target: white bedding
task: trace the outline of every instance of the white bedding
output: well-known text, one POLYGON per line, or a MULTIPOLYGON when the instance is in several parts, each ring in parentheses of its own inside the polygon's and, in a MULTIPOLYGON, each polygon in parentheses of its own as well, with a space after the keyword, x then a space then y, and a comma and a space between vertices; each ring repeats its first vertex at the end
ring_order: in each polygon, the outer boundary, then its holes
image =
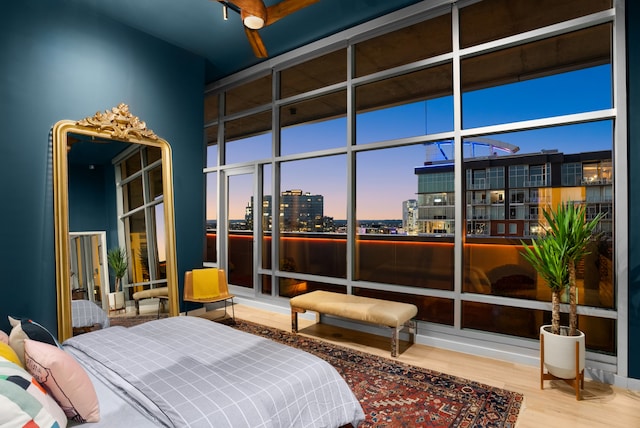
MULTIPOLYGON (((92 375, 106 381, 112 389, 144 413, 155 426, 184 427, 336 427, 349 424, 356 426, 364 419, 362 408, 344 380, 330 364, 306 352, 197 317, 172 317, 148 322, 131 328, 113 327, 77 336, 66 341, 64 345, 92 375)), ((111 416, 101 410, 103 417, 100 426, 109 426, 111 416)))

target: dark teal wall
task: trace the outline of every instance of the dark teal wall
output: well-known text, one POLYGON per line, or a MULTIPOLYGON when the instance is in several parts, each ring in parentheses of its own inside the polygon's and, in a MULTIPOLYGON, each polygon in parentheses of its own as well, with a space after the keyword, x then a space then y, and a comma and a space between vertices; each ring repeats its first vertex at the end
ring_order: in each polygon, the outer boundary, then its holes
POLYGON ((629 166, 629 298, 629 303, 628 307, 629 315, 628 336, 629 346, 629 377, 640 379, 640 326, 640 230, 634 220, 640 218, 640 170, 637 166, 640 161, 640 46, 638 42, 640 38, 640 4, 636 1, 627 1, 626 7, 627 13, 627 38, 628 86, 629 166))
POLYGON ((178 276, 182 278, 184 270, 201 265, 204 227, 203 177, 202 173, 203 157, 202 137, 204 61, 199 57, 96 15, 89 15, 83 10, 63 1, 27 0, 4 4, 0 20, 0 57, 2 61, 0 76, 0 180, 2 184, 2 207, 0 211, 0 272, 0 328, 8 331, 6 315, 29 316, 56 332, 56 307, 52 183, 52 158, 48 135, 53 124, 62 119, 80 119, 124 102, 129 105, 131 112, 142 119, 156 134, 169 141, 173 150, 178 276))
POLYGON ((115 223, 116 212, 115 185, 114 168, 110 165, 109 169, 102 165, 95 165, 93 170, 83 166, 69 165, 68 176, 69 230, 73 232, 106 230, 111 233, 114 229, 117 234, 117 228, 112 229, 110 225, 115 223))

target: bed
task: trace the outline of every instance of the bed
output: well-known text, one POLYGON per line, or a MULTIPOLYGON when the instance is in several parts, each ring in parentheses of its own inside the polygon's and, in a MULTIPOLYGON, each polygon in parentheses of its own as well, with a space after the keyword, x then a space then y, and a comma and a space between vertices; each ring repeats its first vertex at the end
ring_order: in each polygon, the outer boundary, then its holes
POLYGON ((72 319, 72 325, 74 334, 82 333, 108 327, 110 325, 107 313, 95 303, 88 300, 80 299, 71 301, 72 319))
POLYGON ((63 346, 88 372, 98 396, 101 417, 98 423, 75 424, 94 428, 119 426, 163 427, 338 427, 350 424, 356 427, 364 418, 363 410, 348 385, 330 364, 306 352, 217 323, 202 318, 183 316, 154 320, 129 328, 114 326, 73 337, 64 342, 63 346))

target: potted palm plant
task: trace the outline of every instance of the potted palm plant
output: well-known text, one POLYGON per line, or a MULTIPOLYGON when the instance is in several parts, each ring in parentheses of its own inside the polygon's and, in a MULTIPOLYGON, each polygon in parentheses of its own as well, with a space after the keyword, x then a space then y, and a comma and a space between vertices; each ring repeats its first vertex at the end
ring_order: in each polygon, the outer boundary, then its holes
POLYGON ((126 249, 118 247, 108 251, 107 256, 108 265, 110 267, 115 278, 115 283, 114 285, 115 289, 113 293, 109 293, 109 306, 110 310, 118 310, 124 308, 124 292, 120 290, 122 279, 127 272, 128 264, 128 259, 126 249))
MULTIPOLYGON (((586 207, 570 202, 558 204, 556 211, 544 210, 543 215, 546 222, 544 233, 529 246, 523 242, 523 256, 530 263, 551 289, 552 297, 552 324, 541 326, 541 360, 552 377, 564 379, 575 379, 577 398, 578 394, 577 385, 579 376, 582 380, 585 361, 585 335, 577 327, 576 265, 585 255, 589 254, 588 245, 595 238, 594 233, 596 227, 603 215, 601 212, 591 220, 586 220, 586 207), (569 310, 569 326, 560 326, 560 301, 564 290, 568 290, 569 310)), ((541 381, 546 378, 541 371, 541 381)))

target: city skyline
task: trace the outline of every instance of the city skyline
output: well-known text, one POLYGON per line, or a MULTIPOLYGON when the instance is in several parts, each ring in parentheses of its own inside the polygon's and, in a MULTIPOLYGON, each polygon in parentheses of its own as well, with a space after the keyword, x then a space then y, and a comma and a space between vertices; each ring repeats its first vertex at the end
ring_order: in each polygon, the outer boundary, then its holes
MULTIPOLYGON (((463 97, 462 117, 465 129, 493 125, 516 120, 529 120, 611 107, 611 69, 608 64, 581 70, 465 93, 463 97)), ((357 219, 402 219, 402 201, 417 197, 417 179, 413 170, 427 161, 425 144, 356 152, 356 201, 357 219), (377 196, 382 195, 383 204, 377 196)), ((453 130, 452 97, 438 98, 358 115, 357 141, 362 144, 453 130)), ((347 196, 346 191, 347 157, 343 154, 282 163, 281 189, 302 189, 313 194, 322 194, 325 198, 325 215, 337 219, 346 219, 347 196)), ((483 136, 518 146, 520 154, 533 153, 555 149, 566 154, 599 150, 612 150, 613 123, 608 121, 586 123, 483 136)), ((295 132, 307 151, 326 148, 325 137, 335 138, 346 128, 345 119, 341 118, 313 124, 313 132, 306 132, 306 125, 283 130, 283 134, 295 132)), ((264 150, 271 137, 259 136, 243 140, 244 151, 252 151, 251 144, 264 150)), ((229 203, 230 219, 241 219, 244 215, 244 206, 229 203)), ((236 192, 251 194, 252 183, 247 183, 245 188, 236 187, 236 192)), ((207 219, 215 219, 210 215, 213 207, 207 205, 207 219)), ((346 131, 343 139, 346 145, 346 131)))

